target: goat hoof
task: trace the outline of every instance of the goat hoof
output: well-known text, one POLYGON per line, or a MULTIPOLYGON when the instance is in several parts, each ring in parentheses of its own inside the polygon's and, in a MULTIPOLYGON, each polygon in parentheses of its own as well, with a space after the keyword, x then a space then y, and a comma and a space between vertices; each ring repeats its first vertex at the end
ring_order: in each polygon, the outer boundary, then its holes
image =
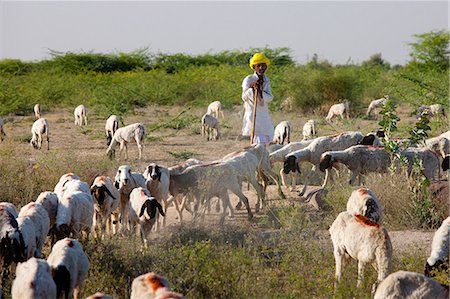
POLYGON ((238 210, 242 208, 242 203, 240 202, 234 207, 238 210))

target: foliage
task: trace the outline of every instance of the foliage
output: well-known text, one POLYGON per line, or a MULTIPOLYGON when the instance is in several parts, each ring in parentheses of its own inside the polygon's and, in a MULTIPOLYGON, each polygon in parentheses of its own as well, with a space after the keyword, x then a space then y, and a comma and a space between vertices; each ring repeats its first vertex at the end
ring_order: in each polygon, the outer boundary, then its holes
POLYGON ((436 69, 442 71, 448 70, 449 66, 449 51, 450 33, 446 30, 441 30, 439 31, 434 31, 413 35, 417 39, 415 42, 409 43, 412 51, 410 54, 413 59, 412 66, 421 68, 422 69, 436 69))
POLYGON ((397 130, 397 122, 401 119, 397 116, 396 111, 396 107, 397 105, 391 100, 386 100, 382 106, 382 108, 380 114, 382 115, 382 119, 378 123, 383 131, 386 137, 387 142, 390 139, 391 133, 397 130))

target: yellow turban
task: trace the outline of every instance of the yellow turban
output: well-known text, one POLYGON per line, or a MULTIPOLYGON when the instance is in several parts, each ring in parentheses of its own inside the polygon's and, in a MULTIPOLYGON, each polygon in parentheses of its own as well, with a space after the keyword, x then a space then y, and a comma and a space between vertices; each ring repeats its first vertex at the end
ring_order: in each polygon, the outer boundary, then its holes
POLYGON ((253 69, 253 65, 257 64, 264 63, 268 66, 270 65, 270 60, 263 54, 265 53, 255 53, 251 59, 249 64, 251 69, 253 69))

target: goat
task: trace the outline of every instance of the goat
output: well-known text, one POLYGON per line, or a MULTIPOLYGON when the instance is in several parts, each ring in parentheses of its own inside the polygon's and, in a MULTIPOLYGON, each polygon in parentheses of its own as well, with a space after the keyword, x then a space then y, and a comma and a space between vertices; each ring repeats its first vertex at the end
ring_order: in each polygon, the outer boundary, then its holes
POLYGON ((35 104, 33 109, 34 111, 35 118, 36 120, 40 118, 41 118, 41 109, 40 104, 35 104))
POLYGON ((221 102, 219 101, 215 101, 211 103, 208 106, 206 114, 212 115, 216 118, 219 119, 219 115, 220 113, 223 120, 224 118, 224 116, 221 102))
MULTIPOLYGON (((139 187, 132 190, 130 195, 129 208, 130 214, 129 216, 131 227, 136 229, 136 226, 139 226, 139 230, 142 241, 144 243, 144 247, 148 248, 148 236, 156 220, 156 216, 158 211, 164 218, 165 214, 161 205, 154 197, 151 197, 150 192, 145 188, 139 187)), ((136 232, 137 235, 137 229, 136 232)))
POLYGON ((273 140, 274 143, 283 145, 286 140, 287 144, 291 143, 290 142, 291 129, 291 125, 289 121, 281 121, 275 128, 273 140))
POLYGON ((115 115, 111 115, 106 121, 105 128, 105 132, 107 139, 107 146, 109 146, 111 142, 115 132, 116 132, 120 125, 119 117, 115 115))
POLYGON ((340 119, 344 119, 344 113, 347 119, 349 119, 349 107, 350 103, 349 100, 345 99, 342 103, 332 105, 329 110, 328 115, 327 113, 326 120, 327 122, 331 122, 331 121, 334 117, 339 116, 342 118, 340 119))
POLYGON ((390 98, 390 96, 389 95, 385 95, 384 97, 377 99, 374 100, 370 103, 366 113, 367 117, 370 117, 372 112, 376 109, 383 106, 390 98))
POLYGON ((57 293, 57 298, 82 298, 86 278, 87 278, 89 267, 89 260, 80 242, 74 239, 65 238, 55 243, 47 259, 47 261, 52 270, 52 275, 56 285, 57 293))
MULTIPOLYGON (((340 282, 343 269, 347 261, 352 258, 358 261, 358 272, 357 287, 361 286, 364 276, 364 268, 366 264, 372 264, 378 273, 377 283, 381 282, 390 273, 392 254, 392 245, 387 231, 378 224, 371 221, 368 218, 361 215, 352 215, 348 212, 342 212, 337 217, 331 226, 329 230, 333 244, 336 267, 336 274, 335 289, 337 289, 340 282)), ((372 287, 373 293, 376 288, 376 282, 372 287)))
POLYGON ((280 105, 280 109, 281 111, 285 111, 289 112, 293 110, 294 102, 294 98, 292 97, 288 97, 282 101, 280 105))
POLYGON ((43 247, 48 233, 50 228, 50 222, 48 214, 45 208, 41 204, 33 202, 31 202, 26 205, 22 207, 19 213, 17 219, 20 232, 21 231, 27 247, 27 254, 28 258, 32 257, 32 256, 40 258, 43 247), (24 221, 25 217, 32 221, 24 221), (31 225, 31 227, 24 228, 25 225, 31 225), (33 233, 29 234, 29 229, 31 229, 33 233), (30 243, 30 239, 32 239, 30 243))
POLYGON ((217 118, 209 114, 204 114, 201 121, 201 131, 202 135, 206 136, 207 141, 214 139, 214 140, 218 140, 220 137, 220 124, 217 118))
POLYGON ((398 271, 391 274, 384 279, 379 285, 374 295, 374 299, 391 299, 410 298, 433 299, 449 299, 449 289, 448 285, 443 285, 421 274, 413 272, 403 271, 398 271))
POLYGON ((449 244, 450 222, 450 216, 444 220, 439 228, 435 233, 433 237, 431 249, 431 253, 426 262, 424 274, 428 277, 432 277, 435 275, 434 271, 441 271, 439 270, 447 271, 449 262, 449 244))
POLYGON ((36 199, 35 203, 40 204, 42 205, 47 212, 49 217, 49 227, 53 227, 56 221, 56 218, 58 206, 58 197, 56 193, 54 192, 44 191, 46 192, 41 192, 37 199, 36 199))
POLYGON ((128 160, 127 145, 128 143, 134 141, 136 142, 139 152, 138 159, 141 160, 142 156, 143 147, 143 142, 146 134, 146 130, 144 125, 140 123, 136 123, 123 127, 117 129, 113 136, 111 143, 110 143, 106 153, 110 158, 114 157, 115 153, 115 149, 118 144, 120 145, 119 156, 123 149, 125 149, 125 160, 128 160))
POLYGON ((374 192, 367 188, 358 188, 352 192, 347 202, 347 206, 346 211, 353 215, 361 215, 367 218, 371 221, 377 224, 381 223, 383 216, 383 210, 374 192))
POLYGON ((439 169, 440 165, 439 161, 439 157, 433 151, 426 148, 417 148, 411 147, 404 150, 400 151, 401 156, 405 156, 408 161, 408 165, 407 174, 409 178, 412 172, 415 158, 422 160, 423 166, 422 172, 424 176, 430 180, 434 180, 439 169))
POLYGON ((181 294, 172 292, 170 289, 169 283, 167 279, 153 272, 150 272, 139 276, 134 279, 132 283, 132 288, 131 292, 130 299, 140 299, 144 298, 161 299, 184 299, 185 297, 181 294))
POLYGON ((11 291, 11 295, 13 299, 33 298, 38 299, 57 298, 56 284, 53 279, 50 266, 45 260, 32 257, 24 263, 19 263, 16 269, 16 276, 12 284, 11 291))
POLYGON ((314 120, 310 119, 304 124, 302 132, 303 138, 303 140, 307 140, 312 138, 317 137, 317 122, 314 120))
POLYGON ((47 150, 49 150, 49 127, 47 119, 43 118, 40 118, 34 122, 31 129, 32 134, 32 138, 30 142, 31 146, 32 146, 36 149, 41 149, 44 137, 44 134, 47 142, 47 150))
POLYGON ((80 105, 76 107, 74 111, 74 119, 75 117, 74 123, 75 125, 82 126, 83 124, 83 118, 84 120, 84 125, 87 126, 87 111, 84 105, 80 105))

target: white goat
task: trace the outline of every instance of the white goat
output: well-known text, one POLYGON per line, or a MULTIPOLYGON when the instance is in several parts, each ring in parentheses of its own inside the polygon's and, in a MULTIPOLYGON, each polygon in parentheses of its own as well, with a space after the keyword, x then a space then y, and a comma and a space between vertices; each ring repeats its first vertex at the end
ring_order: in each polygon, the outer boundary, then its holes
POLYGON ((219 120, 215 117, 209 114, 204 114, 201 121, 201 131, 202 135, 206 137, 208 141, 213 139, 217 141, 220 137, 220 125, 219 120))
POLYGON ((86 255, 80 242, 74 239, 65 238, 55 243, 47 260, 52 270, 54 280, 56 284, 57 292, 57 298, 73 298, 75 299, 82 298, 86 279, 88 274, 89 266, 89 261, 87 255, 86 255))
POLYGON ((58 206, 58 197, 56 193, 55 192, 45 191, 46 192, 41 192, 37 199, 36 199, 35 203, 40 204, 42 205, 47 212, 49 217, 49 221, 50 229, 55 224, 58 206))
POLYGON ((114 235, 117 231, 117 227, 119 215, 120 193, 115 187, 111 178, 104 176, 97 176, 94 181, 90 189, 94 202, 94 216, 93 221, 94 235, 97 239, 97 231, 96 229, 99 224, 102 238, 103 240, 107 229, 109 234, 111 233, 111 222, 113 223, 112 230, 114 235), (114 215, 114 219, 112 219, 112 214, 114 215))
POLYGON ((379 201, 373 191, 367 188, 358 188, 352 192, 347 202, 347 206, 346 211, 353 215, 361 215, 367 218, 371 221, 380 225, 383 218, 383 210, 379 201))
POLYGON ((430 115, 432 117, 437 117, 439 118, 446 117, 444 106, 443 106, 440 104, 434 104, 430 105, 422 105, 417 109, 417 113, 416 117, 419 118, 422 114, 426 113, 430 115))
POLYGON ((120 126, 120 122, 119 117, 115 115, 111 115, 107 120, 105 126, 105 132, 107 139, 107 145, 109 146, 115 133, 120 126))
POLYGON ((396 299, 409 298, 432 299, 449 299, 449 290, 448 285, 443 285, 421 274, 413 272, 403 271, 398 271, 391 274, 384 279, 379 285, 374 295, 374 299, 396 299))
POLYGON ((344 119, 344 113, 347 119, 349 119, 349 107, 350 103, 349 100, 345 100, 341 103, 332 105, 329 110, 328 115, 327 113, 326 120, 327 122, 331 122, 331 121, 334 117, 339 116, 342 118, 340 119, 344 119))
MULTIPOLYGON (((290 172, 300 172, 299 162, 308 162, 314 165, 306 177, 303 188, 300 194, 302 196, 306 190, 309 181, 315 172, 319 170, 321 156, 324 152, 334 150, 342 150, 354 145, 361 144, 366 145, 366 140, 373 141, 371 136, 365 136, 360 132, 347 132, 336 135, 320 137, 316 138, 310 145, 302 149, 289 154, 285 158, 283 170, 286 175, 290 172)), ((325 187, 328 179, 329 173, 328 169, 325 169, 325 178, 322 187, 325 187)))
POLYGON ((448 269, 449 259, 449 252, 450 248, 449 245, 450 223, 450 216, 444 220, 439 228, 435 233, 433 237, 430 256, 429 256, 425 265, 425 276, 432 277, 436 274, 433 272, 442 270, 446 271, 448 269))
POLYGON ((138 158, 140 160, 142 156, 143 146, 144 148, 143 142, 146 134, 146 130, 144 125, 140 123, 135 123, 124 127, 118 128, 114 134, 111 142, 108 148, 106 153, 112 158, 115 154, 115 149, 118 144, 120 147, 119 152, 119 156, 123 149, 125 149, 125 160, 129 159, 128 158, 127 147, 127 143, 135 141, 137 145, 139 153, 138 158))
POLYGON ((144 247, 148 247, 149 242, 148 237, 150 233, 152 228, 156 221, 156 216, 158 211, 164 218, 165 214, 161 205, 154 197, 151 197, 150 192, 145 188, 139 187, 132 190, 130 196, 129 207, 130 215, 129 215, 131 227, 135 229, 137 235, 140 234, 141 239, 144 245, 144 247), (139 228, 139 234, 138 232, 137 228, 139 228))
POLYGON ((330 170, 334 163, 341 163, 347 166, 347 167, 351 172, 351 177, 349 182, 352 186, 358 178, 358 185, 362 185, 362 175, 373 172, 386 173, 391 165, 390 156, 388 152, 382 147, 378 147, 359 145, 355 145, 344 150, 336 151, 330 151, 324 152, 321 156, 319 165, 320 171, 330 170))
POLYGON ((317 122, 314 120, 310 119, 304 124, 302 132, 303 138, 303 140, 307 140, 312 138, 317 137, 317 122))
POLYGON ((168 280, 160 275, 150 272, 139 276, 134 279, 132 283, 132 288, 131 292, 130 299, 144 299, 142 298, 151 299, 164 299, 184 299, 185 297, 181 294, 172 292, 170 288, 168 280))
POLYGON ((281 144, 283 145, 286 140, 287 144, 291 143, 290 142, 291 130, 291 125, 289 121, 281 121, 275 128, 273 140, 274 143, 281 144))
MULTIPOLYGON (((444 133, 436 137, 429 138, 425 140, 425 147, 426 147, 436 153, 439 157, 440 164, 446 156, 450 154, 450 140, 446 137, 445 136, 449 133, 447 132, 444 133)), ((440 175, 440 170, 439 173, 440 175)))
POLYGON ((370 103, 366 113, 367 116, 370 117, 372 112, 376 109, 382 107, 386 102, 386 101, 390 99, 390 97, 389 95, 385 95, 384 97, 377 99, 374 100, 370 103))
POLYGON ((44 207, 40 203, 30 202, 21 208, 17 219, 20 229, 23 235, 27 245, 28 257, 34 256, 40 258, 41 256, 42 249, 45 243, 50 227, 50 222, 48 214, 44 207), (28 235, 28 227, 22 231, 24 225, 28 225, 28 222, 23 221, 25 217, 31 220, 31 227, 33 231, 29 237, 28 235), (33 238, 31 244, 27 243, 26 238, 33 238))
POLYGON ((0 119, 0 141, 3 141, 5 136, 6 136, 4 129, 4 121, 1 117, 0 119))
POLYGON ((35 104, 33 109, 34 111, 35 119, 37 119, 41 118, 41 109, 40 104, 35 104))
MULTIPOLYGON (((378 274, 377 283, 381 282, 389 274, 390 270, 392 255, 392 245, 388 234, 386 230, 362 215, 352 215, 348 212, 342 212, 337 217, 329 229, 334 249, 334 254, 336 265, 336 275, 335 288, 336 290, 340 282, 343 269, 350 257, 358 261, 358 273, 357 286, 360 287, 364 277, 364 268, 366 264, 371 264, 377 270, 378 274)), ((373 292, 375 291, 376 283, 372 288, 373 292)))
POLYGON ((221 102, 219 101, 215 101, 211 103, 208 106, 206 114, 212 115, 216 118, 219 119, 219 114, 220 114, 222 119, 224 119, 224 116, 221 102))
POLYGON ((82 126, 83 124, 83 118, 84 120, 84 125, 87 126, 87 111, 84 105, 80 105, 76 107, 74 111, 74 119, 75 117, 74 123, 75 125, 82 126))
POLYGON ((16 218, 18 217, 18 213, 16 208, 15 205, 9 202, 0 202, 0 209, 4 209, 10 213, 16 218))
POLYGON ((66 192, 79 191, 84 192, 88 194, 90 194, 90 188, 88 184, 82 181, 81 180, 79 176, 73 173, 66 173, 61 176, 58 182, 55 186, 54 191, 57 195, 60 200, 66 192))
POLYGON ((129 230, 128 216, 129 214, 129 206, 130 194, 134 188, 141 187, 146 188, 146 181, 144 177, 141 173, 131 172, 131 167, 128 165, 123 165, 118 168, 114 180, 114 186, 119 190, 120 196, 120 216, 121 230, 125 229, 129 230))
POLYGON ((31 145, 36 149, 41 149, 44 138, 44 134, 47 142, 47 150, 49 150, 49 127, 47 119, 43 118, 40 118, 34 122, 32 126, 31 133, 32 131, 32 138, 30 142, 31 145))
POLYGON ((19 263, 16 269, 16 276, 12 284, 11 293, 12 298, 15 299, 31 298, 38 299, 57 298, 56 284, 54 282, 49 264, 44 259, 38 259, 33 257, 23 263, 19 263))

